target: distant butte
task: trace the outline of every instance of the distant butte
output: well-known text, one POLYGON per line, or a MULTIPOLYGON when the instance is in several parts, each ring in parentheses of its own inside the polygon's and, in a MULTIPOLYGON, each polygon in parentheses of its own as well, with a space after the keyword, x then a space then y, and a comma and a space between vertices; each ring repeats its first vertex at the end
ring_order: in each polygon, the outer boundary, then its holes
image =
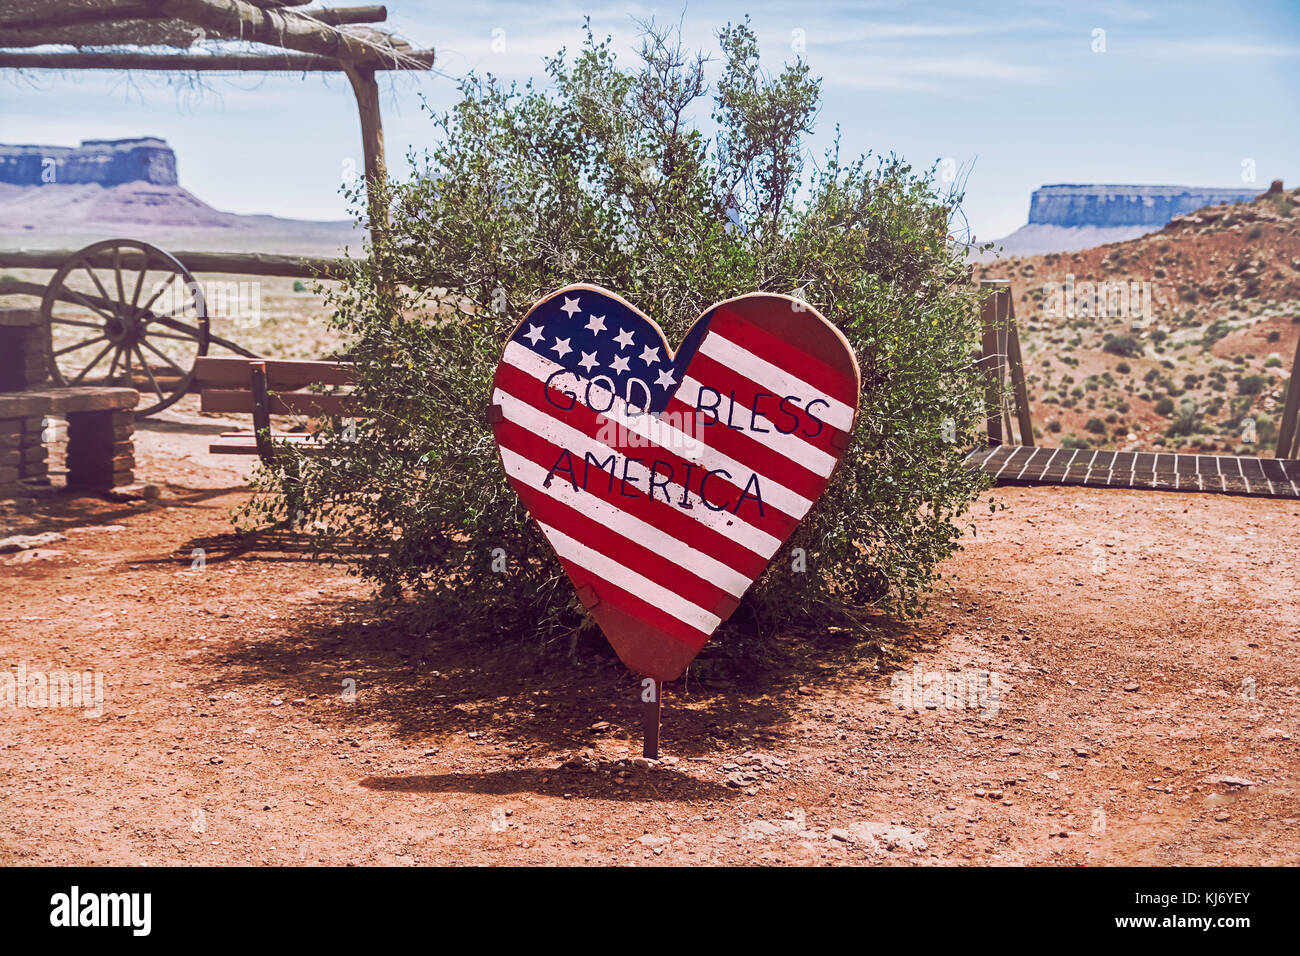
POLYGON ((1081 250, 1113 242, 1125 241, 1161 229, 1175 217, 1208 206, 1252 201, 1263 191, 1260 187, 1240 188, 1192 187, 1168 185, 1121 185, 1051 184, 1033 191, 1027 225, 994 242, 995 250, 1003 255, 1030 255, 1081 250))
POLYGON ((172 249, 310 254, 336 254, 345 246, 360 247, 365 234, 349 220, 324 222, 225 212, 210 206, 179 184, 176 154, 164 140, 154 137, 110 140, 85 140, 78 146, 0 144, 0 248, 54 249, 75 248, 103 238, 126 237, 145 240, 172 249))

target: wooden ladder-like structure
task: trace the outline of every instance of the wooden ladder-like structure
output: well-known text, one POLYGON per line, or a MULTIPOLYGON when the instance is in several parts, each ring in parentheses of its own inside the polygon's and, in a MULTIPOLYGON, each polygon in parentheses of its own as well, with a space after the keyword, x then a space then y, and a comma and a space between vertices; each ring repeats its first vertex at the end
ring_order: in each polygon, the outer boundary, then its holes
POLYGON ((1300 382, 1297 382, 1297 375, 1300 371, 1300 339, 1298 339, 1286 396, 1284 400, 1284 408, 1274 457, 1281 459, 1293 459, 1300 458, 1300 382))
POLYGON ((1031 412, 1010 284, 1008 279, 981 279, 982 356, 979 363, 986 377, 985 398, 988 446, 995 447, 1008 442, 1015 444, 1012 422, 1012 405, 1019 431, 1019 446, 1033 447, 1035 443, 1031 412), (1012 385, 1010 392, 1005 388, 1008 374, 1012 385))

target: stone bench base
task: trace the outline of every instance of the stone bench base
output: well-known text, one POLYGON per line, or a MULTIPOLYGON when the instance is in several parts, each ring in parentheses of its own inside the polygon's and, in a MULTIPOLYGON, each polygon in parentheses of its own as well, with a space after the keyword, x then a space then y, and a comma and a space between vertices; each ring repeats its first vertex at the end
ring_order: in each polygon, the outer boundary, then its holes
POLYGON ((21 481, 48 482, 48 466, 44 444, 45 418, 49 415, 60 415, 68 420, 67 468, 69 488, 104 490, 134 483, 133 411, 140 397, 135 389, 75 386, 0 393, 0 497, 21 492, 21 481))

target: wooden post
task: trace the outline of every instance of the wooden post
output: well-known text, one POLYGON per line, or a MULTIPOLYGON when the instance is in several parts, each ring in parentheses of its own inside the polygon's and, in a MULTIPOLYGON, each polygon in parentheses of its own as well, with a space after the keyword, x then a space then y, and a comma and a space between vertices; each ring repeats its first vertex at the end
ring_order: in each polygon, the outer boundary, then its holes
POLYGON ((343 62, 342 67, 350 82, 358 105, 361 127, 367 197, 372 235, 387 227, 387 212, 385 200, 386 169, 382 125, 379 103, 379 93, 374 68, 353 63, 343 62))
POLYGON ((1008 280, 981 280, 980 289, 986 296, 981 305, 982 337, 982 363, 986 379, 985 400, 988 443, 989 447, 1000 446, 1003 442, 1002 401, 1001 389, 1002 383, 1003 352, 1001 348, 1000 321, 999 313, 1001 298, 1000 290, 1009 285, 1008 280))
POLYGON ((650 678, 645 678, 643 682, 642 696, 643 730, 644 739, 643 754, 646 758, 659 759, 659 745, 662 709, 662 698, 663 682, 650 678))
POLYGON ((1013 387, 1020 434, 1020 445, 1033 447, 1035 443, 1033 433, 1032 415, 1028 397, 1026 379, 1021 352, 1017 326, 1015 321, 1013 297, 1009 285, 1005 294, 1007 309, 1007 358, 1013 387))
POLYGON ((1297 379, 1300 374, 1300 340, 1298 340, 1296 354, 1293 362, 1275 454, 1276 458, 1287 458, 1300 457, 1300 383, 1297 379))
POLYGON ((266 366, 264 362, 250 362, 249 366, 250 376, 250 388, 254 403, 253 418, 254 434, 259 456, 263 462, 271 462, 274 457, 274 448, 270 433, 271 426, 269 408, 269 396, 267 380, 266 366))
POLYGON ((342 66, 353 88, 360 114, 371 244, 375 265, 376 288, 382 298, 389 298, 394 291, 384 237, 389 224, 385 157, 378 88, 373 67, 344 62, 342 66))

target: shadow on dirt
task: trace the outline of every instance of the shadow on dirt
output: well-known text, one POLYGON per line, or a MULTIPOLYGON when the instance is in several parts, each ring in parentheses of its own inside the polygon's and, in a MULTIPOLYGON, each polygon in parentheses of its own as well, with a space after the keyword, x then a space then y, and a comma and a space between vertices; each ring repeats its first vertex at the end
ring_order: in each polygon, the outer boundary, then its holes
POLYGON ((399 793, 470 793, 492 795, 527 793, 563 797, 643 801, 647 799, 688 800, 722 800, 735 798, 740 792, 722 784, 703 781, 682 772, 660 768, 650 772, 629 773, 624 785, 618 786, 598 773, 560 769, 522 768, 487 773, 457 772, 441 774, 392 777, 372 777, 361 781, 361 786, 371 790, 399 793))
MULTIPOLYGON (((325 594, 307 615, 297 615, 275 632, 214 656, 210 666, 221 676, 211 692, 240 684, 268 695, 305 697, 317 720, 336 726, 341 734, 364 735, 367 727, 384 724, 400 737, 436 747, 457 736, 505 759, 551 759, 589 747, 638 754, 640 747, 640 679, 620 663, 599 633, 548 642, 432 631, 420 604, 373 601, 329 601, 325 594)), ((683 677, 664 690, 663 737, 666 752, 685 758, 740 747, 759 751, 789 740, 791 716, 817 714, 816 696, 852 685, 858 694, 888 693, 886 676, 926 642, 915 629, 880 616, 872 619, 870 633, 825 632, 761 641, 736 631, 714 638, 683 677)), ((545 772, 521 768, 482 780, 478 786, 537 789, 545 772)), ((383 788, 464 787, 471 774, 394 779, 383 788)), ((820 715, 830 724, 838 715, 828 710, 820 715)), ((567 792, 576 784, 557 782, 554 787, 567 792)))

